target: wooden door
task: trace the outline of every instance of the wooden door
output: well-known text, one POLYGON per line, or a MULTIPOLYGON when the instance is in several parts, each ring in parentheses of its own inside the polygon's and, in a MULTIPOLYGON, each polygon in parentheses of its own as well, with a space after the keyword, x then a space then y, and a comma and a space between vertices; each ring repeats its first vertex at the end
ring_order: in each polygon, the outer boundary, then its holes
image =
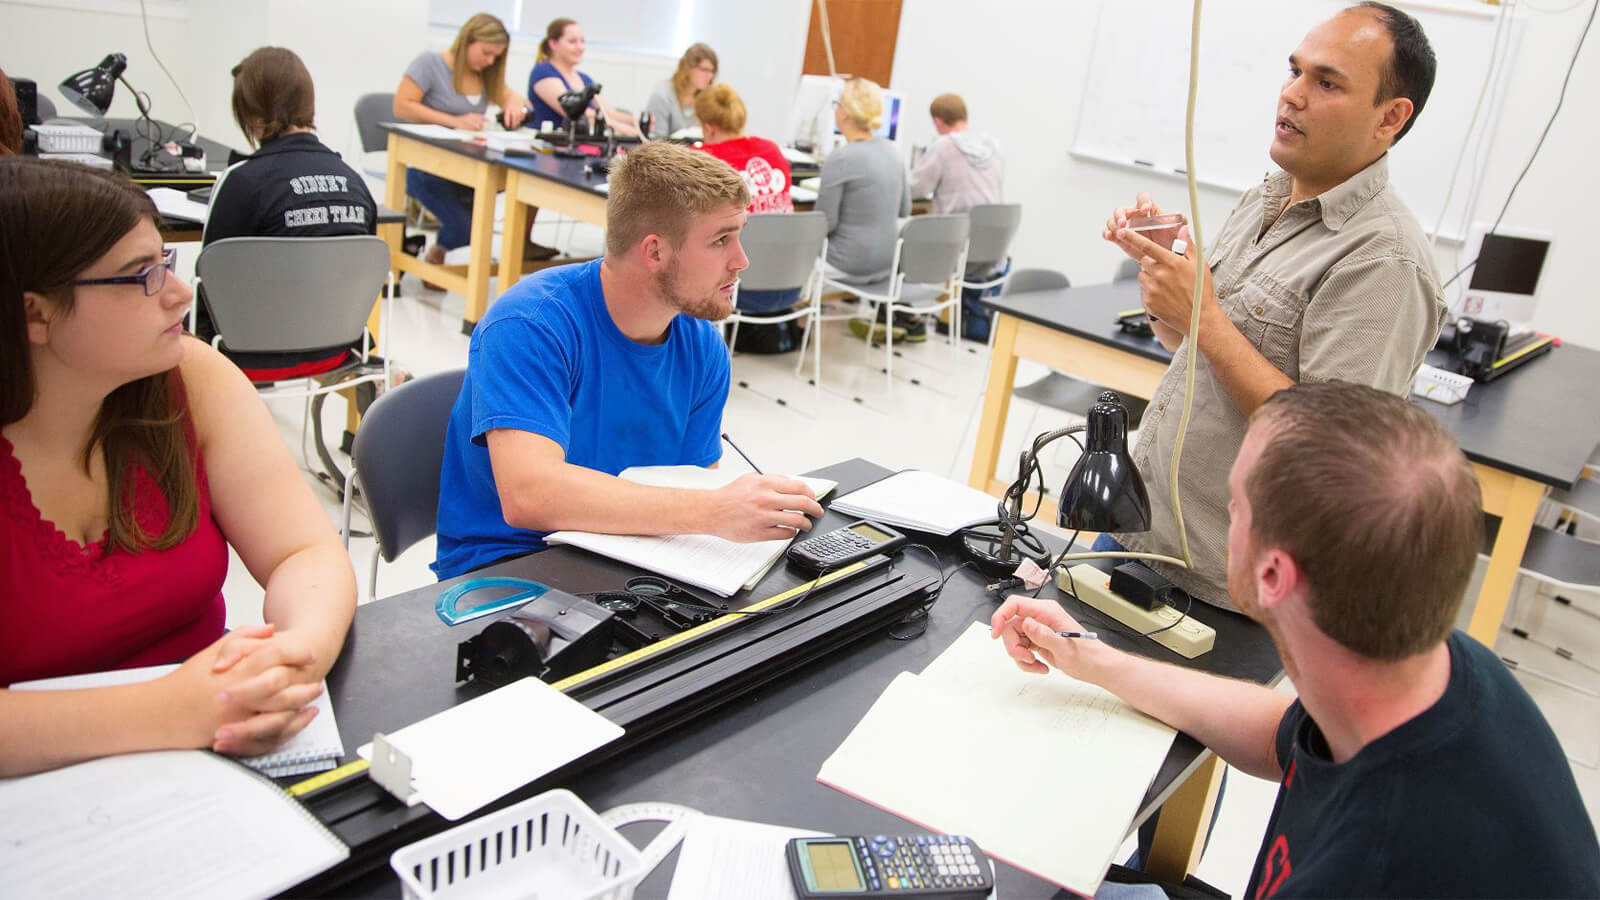
MULTIPOLYGON (((900 20, 902 0, 826 0, 835 65, 838 73, 868 78, 882 87, 888 87, 890 83, 900 20)), ((817 0, 813 1, 803 70, 805 74, 829 75, 828 60, 822 37, 821 18, 817 0)))

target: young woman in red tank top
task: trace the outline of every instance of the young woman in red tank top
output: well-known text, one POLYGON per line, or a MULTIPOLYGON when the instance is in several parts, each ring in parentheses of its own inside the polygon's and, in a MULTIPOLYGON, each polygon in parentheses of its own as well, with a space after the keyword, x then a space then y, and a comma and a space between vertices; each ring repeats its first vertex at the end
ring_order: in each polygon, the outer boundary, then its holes
POLYGON ((268 752, 304 727, 353 616, 355 585, 348 557, 250 384, 233 364, 181 330, 192 291, 171 272, 175 256, 163 246, 154 207, 143 193, 124 180, 67 163, 0 158, 0 687, 31 679, 181 661, 170 675, 136 685, 50 692, 0 690, 0 776, 28 773, 118 752, 204 747, 239 756, 268 752), (230 543, 265 589, 265 624, 224 632, 223 585, 230 543))

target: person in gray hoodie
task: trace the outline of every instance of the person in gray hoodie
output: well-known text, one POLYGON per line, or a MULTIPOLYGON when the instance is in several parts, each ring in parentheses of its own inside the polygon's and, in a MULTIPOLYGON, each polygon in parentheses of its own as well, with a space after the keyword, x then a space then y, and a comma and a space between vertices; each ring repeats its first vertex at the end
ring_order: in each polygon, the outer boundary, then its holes
POLYGON ((1001 203, 1003 198, 1004 158, 999 143, 989 135, 968 130, 966 105, 960 96, 948 93, 937 96, 930 105, 930 114, 939 137, 914 158, 909 185, 913 196, 932 195, 932 213, 937 214, 960 214, 976 205, 1001 203))

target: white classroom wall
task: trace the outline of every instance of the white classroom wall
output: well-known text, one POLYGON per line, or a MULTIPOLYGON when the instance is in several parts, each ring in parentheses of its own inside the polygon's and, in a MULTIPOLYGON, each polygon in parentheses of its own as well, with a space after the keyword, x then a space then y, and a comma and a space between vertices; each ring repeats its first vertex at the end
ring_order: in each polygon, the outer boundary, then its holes
MULTIPOLYGON (((1187 209, 1182 182, 1070 157, 1093 33, 1095 0, 1046 4, 1025 0, 990 0, 978 15, 966 0, 904 0, 892 88, 906 95, 909 108, 903 119, 908 144, 932 139, 925 104, 936 94, 950 89, 966 97, 974 126, 1000 137, 1008 156, 1007 199, 1025 203, 1024 226, 1013 249, 1017 265, 1059 268, 1081 285, 1108 279, 1120 257, 1098 237, 1107 211, 1149 188, 1167 205, 1187 209)), ((427 0, 256 0, 147 0, 153 42, 192 101, 207 135, 243 147, 229 112, 227 70, 252 47, 279 43, 303 55, 317 80, 320 129, 326 142, 343 151, 354 147, 349 109, 362 92, 391 90, 406 62, 420 49, 447 46, 450 30, 427 26, 427 0)), ((1564 110, 1506 217, 1505 225, 1553 232, 1558 242, 1547 267, 1536 324, 1577 343, 1600 348, 1600 308, 1583 273, 1590 208, 1600 194, 1600 173, 1586 151, 1600 139, 1600 126, 1587 112, 1600 81, 1600 50, 1590 46, 1580 58, 1564 110)), ((171 121, 187 118, 180 101, 145 49, 136 0, 0 0, 0 68, 32 78, 63 108, 55 83, 114 49, 129 55, 129 80, 150 95, 158 117, 171 121)), ((750 133, 783 138, 804 48, 809 0, 777 0, 756 4, 726 0, 682 0, 676 45, 702 39, 718 50, 724 79, 741 91, 750 111, 750 133)), ((1549 114, 1588 6, 1554 14, 1524 10, 1528 20, 1483 186, 1478 218, 1492 219, 1549 114)), ((655 81, 670 74, 677 55, 607 49, 601 35, 591 34, 587 70, 604 83, 613 104, 637 110, 655 81)), ((1214 228, 1236 200, 1231 192, 1202 188, 1200 214, 1214 228)), ((524 91, 534 47, 526 40, 513 45, 510 81, 524 91)), ((1441 245, 1440 270, 1455 271, 1459 246, 1441 245)), ((132 101, 119 90, 112 114, 133 116, 132 101)), ((1160 0, 1186 16, 1188 3, 1160 0)), ((1263 142, 1273 113, 1263 110, 1263 142)))

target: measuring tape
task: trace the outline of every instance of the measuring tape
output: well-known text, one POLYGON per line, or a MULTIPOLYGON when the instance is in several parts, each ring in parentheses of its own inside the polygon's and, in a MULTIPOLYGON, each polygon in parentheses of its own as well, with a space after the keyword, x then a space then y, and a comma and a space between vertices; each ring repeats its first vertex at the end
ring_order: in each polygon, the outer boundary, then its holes
POLYGON ((370 768, 370 763, 364 759, 359 759, 296 783, 285 789, 290 796, 301 797, 366 771, 370 768))

